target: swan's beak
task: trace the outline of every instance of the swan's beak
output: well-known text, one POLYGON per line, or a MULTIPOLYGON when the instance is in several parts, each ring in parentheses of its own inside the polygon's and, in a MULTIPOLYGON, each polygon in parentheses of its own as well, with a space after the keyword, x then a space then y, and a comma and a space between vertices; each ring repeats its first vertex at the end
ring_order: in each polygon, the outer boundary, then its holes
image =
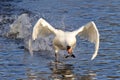
POLYGON ((67 50, 68 54, 71 54, 69 55, 68 55, 64 58, 71 57, 75 58, 75 54, 74 56, 72 48, 71 46, 67 46, 67 50))
POLYGON ((73 50, 72 51, 72 47, 68 46, 67 45, 67 50, 68 54, 72 54, 73 50))
POLYGON ((72 54, 72 48, 71 48, 66 51, 70 54, 72 54))

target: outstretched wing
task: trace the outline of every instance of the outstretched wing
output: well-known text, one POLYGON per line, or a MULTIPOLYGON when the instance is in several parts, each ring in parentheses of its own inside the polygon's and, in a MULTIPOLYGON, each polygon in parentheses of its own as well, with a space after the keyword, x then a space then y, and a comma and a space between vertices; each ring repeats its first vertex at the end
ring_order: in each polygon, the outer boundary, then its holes
POLYGON ((74 31, 76 35, 80 35, 80 37, 81 37, 88 40, 93 43, 95 44, 95 51, 91 59, 92 60, 96 57, 98 52, 99 46, 99 33, 97 28, 94 22, 92 21, 87 24, 78 29, 79 30, 74 31))
POLYGON ((33 29, 32 38, 34 41, 37 37, 38 39, 38 36, 42 36, 43 37, 47 36, 51 34, 56 34, 56 29, 52 27, 49 23, 42 18, 40 18, 35 25, 33 29))

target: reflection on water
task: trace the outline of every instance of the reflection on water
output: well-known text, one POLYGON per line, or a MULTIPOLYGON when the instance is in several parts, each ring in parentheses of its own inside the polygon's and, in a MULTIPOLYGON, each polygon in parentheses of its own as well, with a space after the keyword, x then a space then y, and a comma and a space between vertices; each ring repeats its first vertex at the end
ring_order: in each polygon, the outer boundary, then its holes
MULTIPOLYGON (((72 59, 64 60, 60 60, 62 61, 60 63, 56 63, 52 60, 54 60, 53 54, 51 52, 47 51, 40 51, 38 52, 34 52, 34 55, 32 56, 31 57, 29 53, 25 53, 24 56, 24 64, 26 64, 25 69, 25 73, 27 78, 25 79, 31 80, 35 80, 33 79, 38 80, 91 80, 96 79, 96 73, 90 70, 91 68, 90 69, 89 65, 86 65, 85 69, 84 67, 82 68, 81 66, 85 63, 77 63, 73 62, 77 60, 72 59), (82 65, 79 67, 77 66, 82 65), (69 62, 67 61, 70 60, 69 61, 69 62), (69 63, 65 63, 67 62, 69 63)), ((89 63, 86 61, 85 59, 86 63, 89 63)))
POLYGON ((53 64, 55 65, 51 66, 50 71, 51 69, 52 73, 50 77, 52 77, 50 78, 54 80, 57 79, 63 79, 70 80, 74 80, 75 76, 73 72, 73 68, 74 69, 72 65, 68 64, 59 64, 61 65, 57 64, 53 64))
POLYGON ((74 72, 74 68, 72 64, 67 64, 57 63, 59 64, 54 63, 50 63, 49 66, 49 68, 50 72, 43 71, 39 72, 32 72, 32 69, 27 70, 27 74, 28 78, 26 79, 31 80, 35 80, 33 79, 38 80, 91 80, 95 79, 96 74, 94 73, 90 73, 86 75, 79 75, 75 73, 74 72))

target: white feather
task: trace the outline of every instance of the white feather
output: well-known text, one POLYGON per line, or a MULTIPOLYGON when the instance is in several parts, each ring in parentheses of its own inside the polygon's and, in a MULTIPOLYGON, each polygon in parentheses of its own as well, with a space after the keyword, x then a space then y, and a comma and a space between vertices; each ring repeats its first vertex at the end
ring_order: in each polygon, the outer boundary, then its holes
POLYGON ((39 37, 37 36, 43 36, 43 37, 47 36, 51 34, 55 34, 56 29, 51 26, 48 22, 41 18, 40 18, 36 24, 35 25, 33 29, 32 39, 35 40, 37 38, 39 37))
POLYGON ((95 51, 91 59, 92 61, 97 55, 97 54, 99 47, 99 33, 97 28, 94 22, 92 21, 87 24, 78 29, 79 30, 77 30, 73 32, 77 35, 81 35, 79 36, 81 37, 88 40, 93 43, 95 44, 95 51))

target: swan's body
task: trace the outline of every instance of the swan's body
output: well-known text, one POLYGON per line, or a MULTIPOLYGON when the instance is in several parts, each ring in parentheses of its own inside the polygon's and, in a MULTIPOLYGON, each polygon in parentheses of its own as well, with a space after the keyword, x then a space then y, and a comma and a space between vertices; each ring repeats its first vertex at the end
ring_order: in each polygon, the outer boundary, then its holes
POLYGON ((57 29, 56 29, 49 24, 48 22, 41 18, 40 18, 36 24, 35 25, 33 29, 32 37, 34 41, 37 37, 38 39, 38 36, 44 36, 44 37, 49 35, 51 34, 55 35, 54 39, 53 40, 53 46, 55 51, 56 61, 57 59, 57 55, 60 49, 61 50, 67 50, 69 54, 74 56, 75 57, 72 53, 72 52, 76 45, 76 36, 79 35, 84 38, 89 40, 90 42, 95 43, 95 51, 91 59, 92 61, 97 55, 97 54, 99 47, 99 33, 95 24, 92 20, 92 22, 90 22, 84 26, 83 26, 80 28, 76 30, 71 32, 67 32, 57 29))
POLYGON ((76 41, 75 34, 72 34, 72 32, 65 32, 61 30, 59 30, 58 29, 57 34, 54 39, 53 42, 54 46, 53 44, 54 48, 58 51, 59 50, 66 50, 67 48, 67 46, 72 46, 70 47, 74 48, 76 44, 76 41))

